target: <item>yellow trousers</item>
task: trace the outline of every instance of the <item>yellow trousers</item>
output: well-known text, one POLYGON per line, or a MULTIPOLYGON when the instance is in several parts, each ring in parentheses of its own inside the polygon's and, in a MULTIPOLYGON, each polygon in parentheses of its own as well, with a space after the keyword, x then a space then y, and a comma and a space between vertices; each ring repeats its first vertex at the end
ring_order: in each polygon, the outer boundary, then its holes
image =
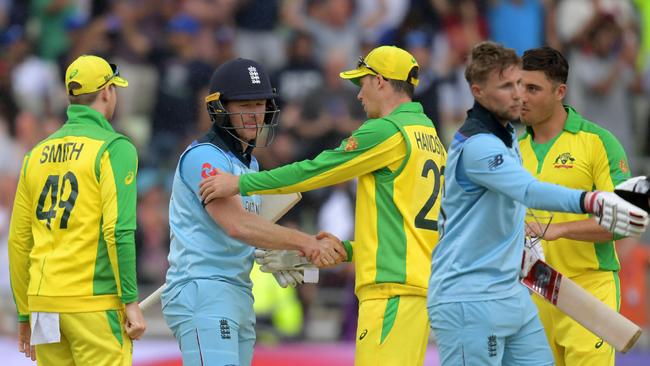
POLYGON ((124 328, 125 315, 123 310, 109 310, 105 311, 80 313, 60 313, 60 321, 61 341, 56 343, 37 345, 36 350, 37 362, 39 366, 132 366, 132 343, 124 328))
POLYGON ((418 296, 399 296, 386 299, 375 299, 362 301, 359 306, 359 315, 356 342, 355 366, 402 366, 406 365, 413 366, 423 365, 425 356, 430 328, 426 306, 426 297, 418 296))

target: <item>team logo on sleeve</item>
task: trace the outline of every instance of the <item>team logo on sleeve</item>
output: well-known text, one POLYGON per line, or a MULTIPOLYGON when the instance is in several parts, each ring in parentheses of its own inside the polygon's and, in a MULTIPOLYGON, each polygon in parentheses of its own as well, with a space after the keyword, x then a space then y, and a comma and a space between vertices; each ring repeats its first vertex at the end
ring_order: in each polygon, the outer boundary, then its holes
POLYGON ((207 177, 212 176, 216 175, 216 168, 213 168, 210 163, 206 163, 203 163, 201 173, 202 178, 209 178, 207 177))
POLYGON ((560 154, 555 160, 553 164, 555 168, 565 168, 569 169, 574 167, 574 163, 576 159, 572 156, 570 152, 567 152, 560 154))
POLYGON ((494 171, 495 170, 504 163, 503 155, 502 154, 498 154, 488 161, 488 167, 490 171, 494 171))
POLYGON ((124 180, 125 185, 130 185, 133 181, 135 177, 135 173, 133 171, 129 171, 124 180))
POLYGON ((629 169, 626 162, 622 159, 619 162, 619 167, 622 173, 627 174, 629 171, 629 169))
POLYGON ((354 150, 358 147, 358 143, 357 139, 353 137, 349 137, 347 140, 345 147, 345 151, 350 151, 354 150))

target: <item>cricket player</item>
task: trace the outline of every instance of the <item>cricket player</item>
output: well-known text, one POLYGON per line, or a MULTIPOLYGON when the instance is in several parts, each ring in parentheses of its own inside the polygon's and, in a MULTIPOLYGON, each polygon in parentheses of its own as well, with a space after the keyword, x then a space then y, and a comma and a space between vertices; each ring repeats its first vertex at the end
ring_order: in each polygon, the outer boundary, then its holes
POLYGON ((435 333, 442 365, 553 365, 553 358, 535 307, 526 288, 519 283, 519 278, 524 242, 524 226, 525 206, 548 210, 580 213, 594 212, 621 235, 640 234, 636 225, 644 231, 647 224, 647 213, 609 192, 589 192, 569 189, 535 180, 523 167, 515 133, 510 121, 518 119, 521 109, 521 79, 520 60, 513 50, 491 42, 483 42, 474 46, 465 74, 475 100, 465 122, 456 134, 450 148, 440 218, 441 238, 433 253, 429 286, 428 308, 432 328, 435 333))
MULTIPOLYGON (((538 180, 582 190, 614 191, 614 187, 630 177, 627 159, 624 149, 612 133, 585 119, 572 108, 562 104, 567 90, 566 83, 569 65, 560 52, 549 47, 527 50, 522 57, 522 81, 523 85, 521 121, 527 126, 526 133, 519 138, 524 167, 538 180)), ((620 267, 613 241, 622 238, 609 232, 587 214, 554 212, 551 224, 546 227, 545 222, 527 218, 527 234, 545 239, 541 241, 546 262, 564 275, 570 278, 611 308, 618 311, 620 303, 620 288, 618 274, 620 267)), ((614 365, 615 359, 614 348, 602 340, 551 304, 537 296, 533 296, 543 326, 557 365, 614 365)), ((540 217, 550 217, 548 212, 533 210, 534 215, 540 217)))
POLYGON ((113 116, 117 98, 117 87, 127 87, 128 82, 120 76, 118 67, 97 56, 83 55, 70 64, 64 77, 70 104, 67 110, 68 119, 60 129, 35 146, 25 157, 15 198, 9 234, 9 260, 12 288, 19 315, 19 350, 34 359, 36 355, 39 365, 132 365, 132 339, 139 339, 147 327, 138 306, 134 232, 136 228, 136 197, 137 151, 126 137, 115 132, 109 121, 113 116))
POLYGON ((204 203, 199 194, 200 179, 216 174, 217 170, 237 175, 258 170, 258 163, 251 153, 255 147, 265 147, 271 142, 279 113, 275 100, 276 94, 264 69, 257 62, 241 58, 226 62, 215 70, 211 78, 206 103, 213 125, 206 135, 191 144, 181 156, 174 177, 169 214, 171 238, 166 287, 162 295, 163 315, 179 344, 185 365, 250 365, 255 341, 255 318, 250 273, 253 263, 254 246, 271 249, 297 249, 317 264, 333 265, 345 259, 346 253, 340 241, 329 235, 319 239, 314 236, 273 224, 259 216, 260 196, 230 197, 204 203))
POLYGON ((446 153, 432 122, 423 112, 421 104, 412 102, 414 89, 418 82, 418 63, 408 52, 394 46, 381 46, 373 50, 364 58, 360 58, 356 69, 340 73, 341 77, 350 80, 361 87, 358 96, 369 119, 336 149, 324 151, 313 160, 306 160, 264 172, 234 176, 223 174, 208 178, 201 183, 202 196, 206 201, 240 192, 244 195, 274 193, 301 192, 336 184, 358 177, 354 241, 344 243, 350 260, 354 261, 356 272, 355 292, 359 300, 359 312, 355 365, 423 365, 429 332, 426 308, 426 295, 431 252, 438 239, 437 217, 446 153))

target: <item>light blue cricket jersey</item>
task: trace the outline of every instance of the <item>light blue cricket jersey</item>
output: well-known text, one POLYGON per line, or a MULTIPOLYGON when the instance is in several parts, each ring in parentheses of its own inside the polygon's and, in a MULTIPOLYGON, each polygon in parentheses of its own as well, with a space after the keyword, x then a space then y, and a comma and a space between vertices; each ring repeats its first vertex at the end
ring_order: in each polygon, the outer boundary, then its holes
MULTIPOLYGON (((166 288, 162 296, 163 306, 178 293, 187 282, 194 280, 213 280, 237 286, 248 293, 252 288, 250 273, 253 263, 254 247, 229 237, 224 231, 212 218, 204 208, 199 193, 199 182, 212 173, 215 168, 234 175, 260 171, 256 158, 251 157, 250 168, 242 162, 231 152, 223 150, 212 144, 195 142, 181 155, 174 178, 169 210, 170 236, 169 268, 166 277, 166 288)), ((247 211, 259 214, 260 196, 242 196, 242 204, 247 211)))
POLYGON ((518 279, 522 257, 524 238, 524 222, 526 207, 551 211, 584 212, 582 207, 582 191, 565 188, 552 184, 539 182, 523 168, 517 138, 511 125, 504 127, 485 109, 477 103, 468 113, 467 120, 456 134, 450 148, 445 172, 444 189, 439 220, 441 238, 432 255, 432 268, 428 292, 428 308, 440 303, 493 300, 513 296, 521 289, 518 279))

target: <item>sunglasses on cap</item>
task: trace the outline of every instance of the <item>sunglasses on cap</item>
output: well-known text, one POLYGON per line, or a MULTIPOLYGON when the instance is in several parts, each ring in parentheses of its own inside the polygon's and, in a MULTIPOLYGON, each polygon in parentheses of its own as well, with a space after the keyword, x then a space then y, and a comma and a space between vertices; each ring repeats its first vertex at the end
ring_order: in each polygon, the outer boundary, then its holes
POLYGON ((363 56, 360 56, 358 60, 357 67, 357 68, 364 67, 371 71, 377 75, 382 77, 383 79, 388 80, 382 74, 378 72, 369 65, 368 64, 364 59, 363 56))
POLYGON ((99 86, 98 85, 97 90, 100 90, 105 86, 113 79, 116 77, 120 76, 119 67, 118 65, 111 63, 110 64, 111 70, 113 71, 112 75, 103 83, 99 86))

